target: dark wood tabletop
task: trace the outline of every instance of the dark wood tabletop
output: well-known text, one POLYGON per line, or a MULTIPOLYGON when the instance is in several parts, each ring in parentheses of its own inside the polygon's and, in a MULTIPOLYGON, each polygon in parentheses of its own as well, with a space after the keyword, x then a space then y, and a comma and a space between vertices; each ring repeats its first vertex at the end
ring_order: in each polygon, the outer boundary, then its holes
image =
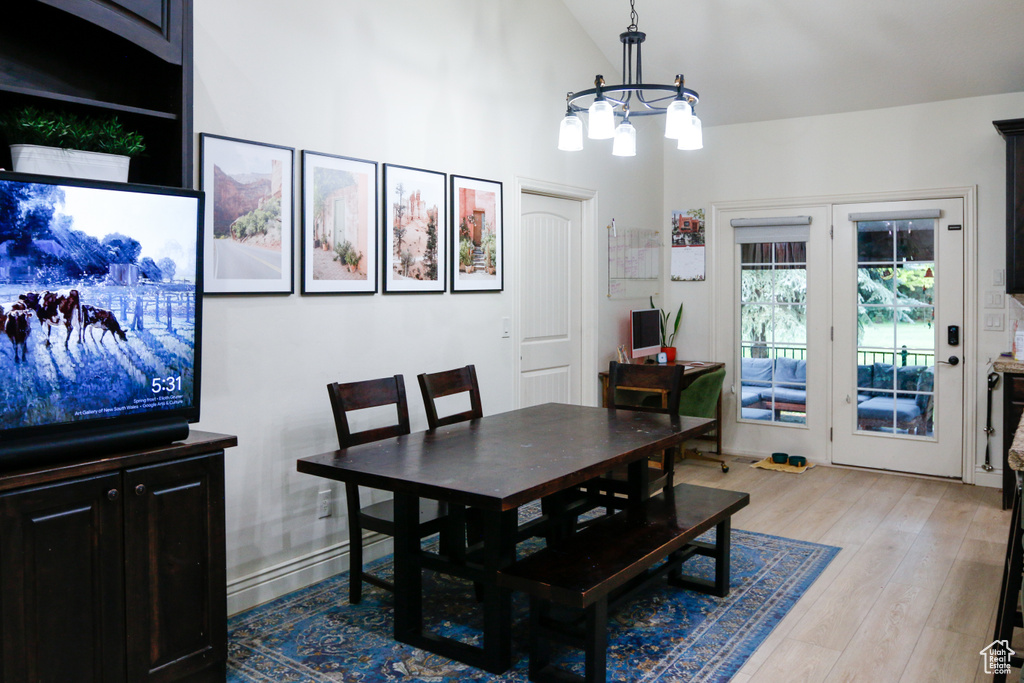
POLYGON ((385 490, 469 505, 482 509, 509 510, 549 494, 586 481, 606 471, 680 443, 689 434, 701 432, 713 420, 560 404, 546 404, 494 415, 464 423, 299 459, 296 468, 301 472, 385 490))

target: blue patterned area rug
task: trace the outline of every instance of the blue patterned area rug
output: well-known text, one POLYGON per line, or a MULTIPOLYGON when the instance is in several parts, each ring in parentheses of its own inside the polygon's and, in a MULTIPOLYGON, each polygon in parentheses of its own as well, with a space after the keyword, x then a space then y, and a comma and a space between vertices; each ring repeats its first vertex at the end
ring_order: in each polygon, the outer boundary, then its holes
MULTIPOLYGON (((639 594, 610 618, 608 661, 608 681, 710 682, 729 681, 841 549, 757 533, 733 530, 730 596, 724 599, 669 587, 662 581, 639 594)), ((527 600, 518 595, 514 598, 513 669, 499 677, 392 640, 392 594, 364 584, 362 603, 349 605, 347 572, 234 616, 229 621, 228 683, 255 682, 325 682, 364 683, 414 681, 445 683, 457 681, 527 681, 526 632, 527 600)), ((479 645, 481 611, 474 602, 472 584, 430 572, 425 574, 425 620, 431 630, 479 645)), ((708 558, 694 557, 686 563, 688 573, 712 578, 714 565, 708 558)), ((565 650, 561 662, 582 673, 582 654, 565 650)), ((390 556, 376 562, 370 571, 389 576, 392 568, 390 556)))

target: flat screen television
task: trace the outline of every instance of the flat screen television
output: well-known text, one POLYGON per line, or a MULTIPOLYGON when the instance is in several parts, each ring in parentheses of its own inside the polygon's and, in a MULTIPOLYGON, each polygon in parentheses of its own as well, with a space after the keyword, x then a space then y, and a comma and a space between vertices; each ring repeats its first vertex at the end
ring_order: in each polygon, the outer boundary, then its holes
POLYGON ((188 423, 199 420, 201 338, 203 193, 189 190, 0 172, 0 371, 0 466, 27 458, 44 458, 105 448, 132 447, 177 440, 188 435, 188 423))
POLYGON ((661 319, 659 309, 650 308, 646 309, 632 310, 630 314, 631 350, 631 358, 637 358, 657 354, 661 349, 661 333, 660 329, 661 319))

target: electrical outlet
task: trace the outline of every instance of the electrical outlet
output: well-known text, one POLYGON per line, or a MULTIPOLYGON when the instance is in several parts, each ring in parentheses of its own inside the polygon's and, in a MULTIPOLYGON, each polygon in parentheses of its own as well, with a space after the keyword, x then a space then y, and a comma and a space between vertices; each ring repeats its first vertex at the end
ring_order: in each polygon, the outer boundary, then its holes
POLYGON ((318 493, 317 502, 317 519, 326 518, 332 516, 332 490, 323 490, 318 493))

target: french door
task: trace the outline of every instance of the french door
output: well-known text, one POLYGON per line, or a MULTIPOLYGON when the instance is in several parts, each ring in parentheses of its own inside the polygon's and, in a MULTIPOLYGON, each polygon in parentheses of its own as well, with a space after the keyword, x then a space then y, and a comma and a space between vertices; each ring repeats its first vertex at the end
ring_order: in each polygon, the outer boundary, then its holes
POLYGON ((833 206, 832 397, 833 463, 948 477, 962 476, 963 391, 964 255, 964 208, 962 198, 833 206))

